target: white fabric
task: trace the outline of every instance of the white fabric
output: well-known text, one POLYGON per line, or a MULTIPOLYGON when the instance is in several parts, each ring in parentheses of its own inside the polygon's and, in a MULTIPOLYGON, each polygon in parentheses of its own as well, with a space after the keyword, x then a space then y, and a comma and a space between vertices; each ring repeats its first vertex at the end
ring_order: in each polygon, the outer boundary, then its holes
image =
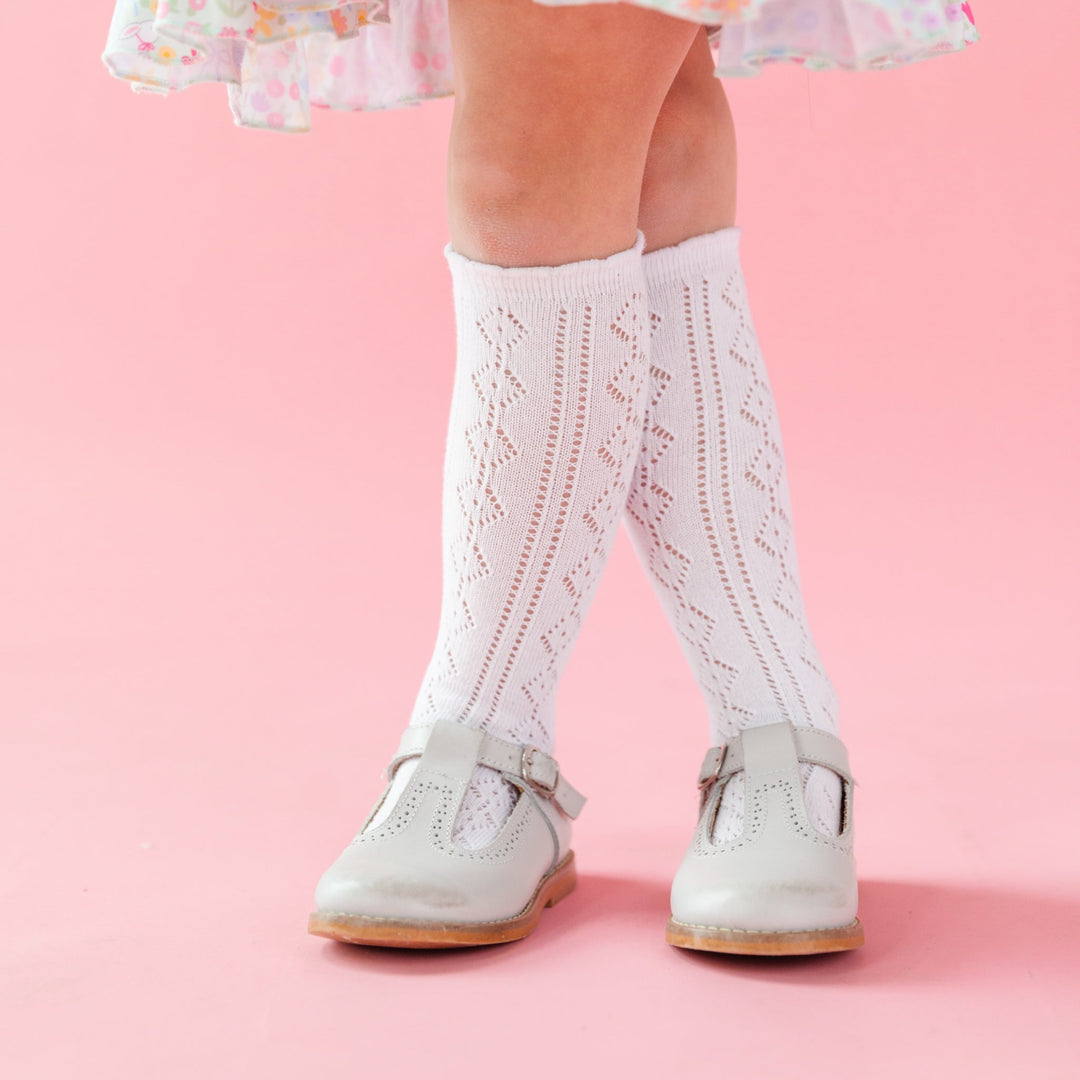
MULTIPOLYGON (((229 103, 237 125, 287 132, 305 132, 311 129, 311 106, 365 111, 408 105, 454 93, 455 79, 446 0, 185 0, 114 0, 114 12, 102 59, 114 76, 129 80, 133 89, 166 94, 206 81, 227 84, 229 103)), ((795 62, 807 69, 841 68, 851 70, 891 67, 958 50, 979 40, 970 5, 952 0, 630 0, 640 5, 706 24, 717 77, 753 75, 772 62, 795 62)), ((538 0, 549 5, 575 4, 592 0, 538 0)))
MULTIPOLYGON (((777 411, 750 313, 738 252, 739 228, 729 228, 693 237, 680 244, 646 253, 642 258, 649 296, 651 387, 641 447, 626 508, 627 528, 707 701, 712 744, 723 742, 744 728, 787 719, 837 734, 837 696, 810 634, 801 594, 792 525, 792 513, 777 411)), ((836 774, 820 766, 802 766, 810 819, 825 833, 837 835, 841 784, 836 774)), ((737 773, 725 790, 714 834, 718 841, 737 835, 742 826, 743 778, 737 773)))
MULTIPOLYGON (((445 456, 443 500, 443 596, 437 638, 409 723, 428 726, 440 718, 458 719, 510 740, 554 752, 555 690, 613 544, 639 446, 648 379, 644 281, 640 273, 644 236, 639 232, 634 245, 605 259, 589 259, 553 267, 506 268, 470 260, 447 245, 457 321, 457 359, 445 456)), ((511 811, 516 791, 496 772, 481 765, 474 776, 455 826, 454 841, 474 849, 492 841, 511 811)), ((378 820, 384 818, 409 777, 413 762, 403 764, 378 820)))

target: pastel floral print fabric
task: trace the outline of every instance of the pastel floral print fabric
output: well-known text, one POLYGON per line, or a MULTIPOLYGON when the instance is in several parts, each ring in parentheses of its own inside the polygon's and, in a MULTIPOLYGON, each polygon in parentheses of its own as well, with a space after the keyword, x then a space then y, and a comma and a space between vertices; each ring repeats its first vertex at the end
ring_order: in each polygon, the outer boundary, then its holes
MULTIPOLYGON (((309 131, 311 106, 350 110, 370 110, 405 106, 453 94, 453 65, 447 21, 447 0, 269 0, 117 0, 102 59, 114 76, 130 81, 135 90, 166 94, 202 82, 226 83, 234 120, 238 125, 287 132, 309 131)), ((706 25, 718 77, 754 75, 771 62, 793 62, 811 69, 867 70, 893 67, 961 49, 979 40, 970 4, 931 0, 623 0, 706 25)), ((550 7, 605 0, 533 0, 550 7)))

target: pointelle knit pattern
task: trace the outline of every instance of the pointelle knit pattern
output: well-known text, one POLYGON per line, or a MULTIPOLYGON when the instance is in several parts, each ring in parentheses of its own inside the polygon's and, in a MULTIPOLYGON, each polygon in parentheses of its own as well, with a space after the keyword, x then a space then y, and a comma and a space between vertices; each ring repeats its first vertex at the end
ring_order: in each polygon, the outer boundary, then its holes
MULTIPOLYGON (((790 497, 777 410, 750 312, 738 248, 741 229, 733 227, 691 237, 682 243, 644 253, 642 262, 648 290, 650 331, 650 388, 641 446, 624 514, 629 534, 706 699, 712 745, 726 741, 745 727, 787 720, 837 733, 837 695, 810 633, 799 580, 790 497)), ((837 835, 841 784, 835 773, 818 765, 803 765, 804 788, 812 822, 826 834, 837 835)), ((713 834, 718 842, 741 832, 744 793, 741 773, 727 784, 713 834)))
MULTIPOLYGON (((444 252, 451 271, 457 329, 457 356, 444 462, 442 521, 442 604, 435 644, 409 721, 414 726, 430 725, 442 717, 456 719, 518 743, 554 752, 556 688, 605 566, 625 503, 641 436, 648 383, 646 300, 641 265, 644 237, 639 230, 634 246, 607 257, 550 266, 506 267, 471 260, 447 245, 444 252)), ((496 771, 479 766, 455 822, 454 841, 467 848, 479 848, 494 839, 512 809, 517 792, 496 771)), ((368 828, 385 819, 411 774, 413 760, 398 769, 390 794, 368 828)))

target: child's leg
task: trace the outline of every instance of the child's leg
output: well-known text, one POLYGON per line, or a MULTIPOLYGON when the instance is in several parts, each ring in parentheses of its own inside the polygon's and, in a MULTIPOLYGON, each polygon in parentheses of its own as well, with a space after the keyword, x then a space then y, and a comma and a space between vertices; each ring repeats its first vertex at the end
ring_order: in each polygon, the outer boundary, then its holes
MULTIPOLYGON (((626 525, 707 700, 712 744, 727 741, 742 728, 784 720, 837 732, 837 697, 810 634, 799 583, 791 508, 779 424, 767 373, 754 330, 738 255, 738 229, 733 228, 735 181, 734 137, 730 115, 702 33, 688 56, 663 108, 645 173, 640 220, 650 242, 643 260, 651 320, 651 388, 641 451, 627 504, 626 525)), ((819 829, 837 832, 840 782, 836 774, 819 766, 803 766, 808 809, 819 829)), ((727 784, 715 830, 718 840, 735 834, 741 821, 742 775, 727 784)))
POLYGON ((721 80, 713 74, 714 66, 704 27, 700 28, 666 95, 651 136, 640 195, 638 223, 646 238, 646 251, 674 244, 692 236, 735 224, 737 174, 735 126, 721 80))
POLYGON ((667 93, 699 28, 689 22, 629 4, 589 4, 579 7, 547 7, 532 0, 451 0, 449 12, 454 61, 455 101, 448 162, 449 223, 452 246, 470 258, 506 266, 551 265, 608 254, 634 243, 643 174, 656 119, 667 93))
MULTIPOLYGON (((647 381, 647 330, 637 208, 649 138, 660 104, 696 30, 688 23, 624 4, 551 9, 527 0, 453 0, 449 16, 455 56, 455 108, 449 153, 450 262, 458 327, 456 372, 446 451, 443 520, 443 605, 437 640, 410 719, 415 727, 449 717, 548 752, 553 749, 555 689, 611 549, 640 441, 647 381)), ((516 791, 493 770, 480 766, 456 821, 455 840, 470 848, 494 839, 513 806, 516 791)), ((395 776, 395 791, 402 790, 411 773, 406 764, 395 776)), ((393 809, 392 796, 373 825, 393 809)))

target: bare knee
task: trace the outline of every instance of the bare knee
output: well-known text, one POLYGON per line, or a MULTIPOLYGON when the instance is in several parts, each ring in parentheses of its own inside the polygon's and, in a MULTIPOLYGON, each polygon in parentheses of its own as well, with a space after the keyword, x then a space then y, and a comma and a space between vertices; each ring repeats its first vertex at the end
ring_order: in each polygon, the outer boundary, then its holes
POLYGON ((735 135, 733 119, 723 86, 713 72, 713 62, 704 27, 702 27, 669 88, 661 105, 651 136, 646 165, 647 179, 656 184, 677 181, 698 169, 703 161, 725 158, 735 159, 735 135))
POLYGON ((575 258, 601 257, 634 243, 641 181, 648 144, 648 123, 644 116, 634 134, 623 116, 621 124, 603 115, 603 110, 582 109, 572 131, 563 118, 551 116, 530 121, 513 107, 488 108, 474 97, 456 110, 448 166, 448 198, 451 232, 456 247, 470 257, 503 265, 555 264, 575 258))
POLYGON ((546 6, 530 0, 450 0, 451 30, 455 53, 455 107, 448 159, 448 206, 452 244, 467 256, 504 265, 550 264, 610 254, 633 244, 649 141, 660 105, 695 34, 687 22, 629 5, 546 6))
POLYGON ((647 238, 647 249, 676 242, 698 232, 734 224, 736 188, 736 143, 734 122, 722 84, 716 76, 703 30, 664 99, 652 132, 641 184, 639 223, 647 238))

